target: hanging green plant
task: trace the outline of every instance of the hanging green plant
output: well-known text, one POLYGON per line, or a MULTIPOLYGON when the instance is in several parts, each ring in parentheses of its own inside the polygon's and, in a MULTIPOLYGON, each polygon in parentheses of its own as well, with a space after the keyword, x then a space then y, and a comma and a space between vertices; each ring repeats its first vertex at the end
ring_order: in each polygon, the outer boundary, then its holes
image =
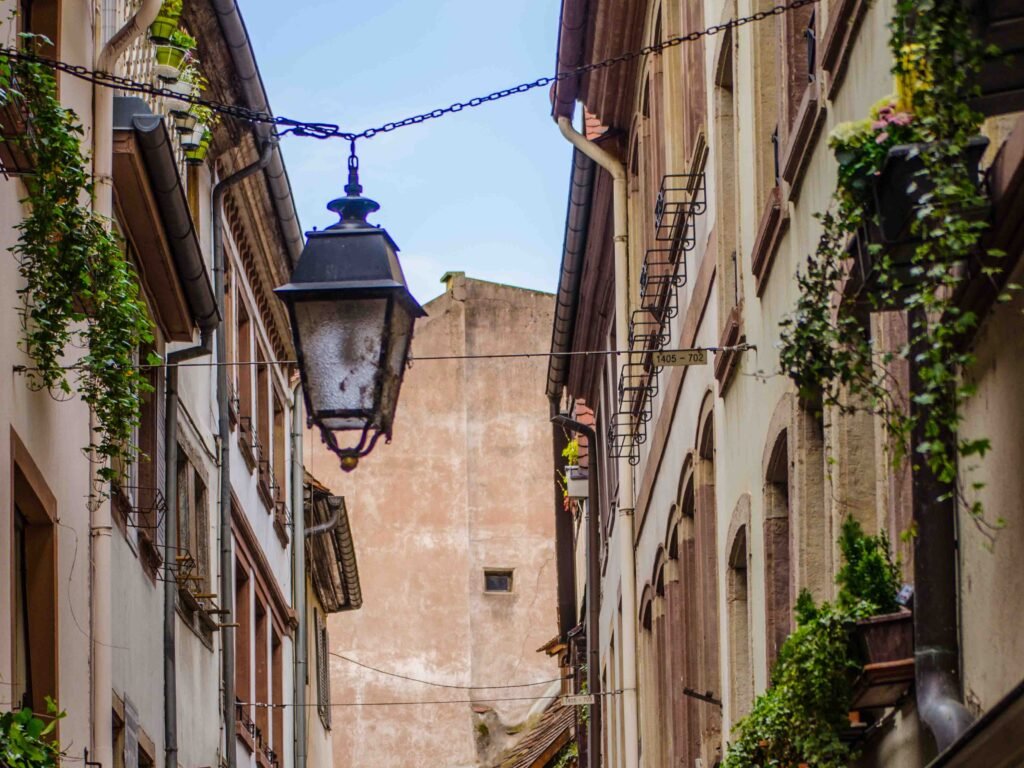
POLYGON ((795 313, 783 322, 780 358, 784 371, 795 381, 805 399, 844 412, 866 409, 881 417, 889 435, 894 465, 909 457, 926 464, 984 528, 998 527, 1002 521, 987 521, 980 501, 959 486, 972 460, 985 456, 990 440, 959 435, 962 406, 975 392, 960 376, 975 360, 960 343, 977 326, 977 316, 958 305, 957 289, 962 277, 956 265, 978 255, 985 226, 986 200, 978 182, 978 161, 986 143, 978 135, 983 118, 969 106, 985 49, 973 34, 969 13, 959 0, 899 1, 890 28, 897 92, 876 104, 867 120, 839 126, 829 137, 839 165, 838 184, 830 210, 819 216, 823 229, 820 243, 798 278, 800 293, 795 313), (863 310, 904 310, 910 319, 907 344, 895 351, 880 351, 866 333, 863 310), (889 365, 913 356, 921 381, 910 396, 917 409, 904 402, 892 381, 889 365), (859 282, 863 287, 859 308, 848 296, 836 307, 835 298, 845 287, 859 282), (928 437, 910 445, 914 431, 928 437))
POLYGON ((20 289, 22 326, 21 348, 34 360, 29 386, 66 397, 76 391, 95 413, 98 425, 90 446, 106 464, 99 472, 105 480, 115 479, 111 461, 130 463, 138 452, 131 439, 139 420, 142 397, 152 389, 140 372, 137 359, 139 348, 153 340, 153 327, 139 293, 138 278, 111 229, 111 222, 95 214, 87 203, 94 189, 80 145, 84 132, 74 112, 60 105, 52 72, 39 64, 0 57, 0 101, 14 103, 30 117, 31 130, 21 139, 35 161, 35 173, 24 177, 26 215, 16 226, 20 236, 13 250, 25 285, 20 289), (86 350, 71 370, 76 379, 73 386, 63 362, 69 346, 86 350))

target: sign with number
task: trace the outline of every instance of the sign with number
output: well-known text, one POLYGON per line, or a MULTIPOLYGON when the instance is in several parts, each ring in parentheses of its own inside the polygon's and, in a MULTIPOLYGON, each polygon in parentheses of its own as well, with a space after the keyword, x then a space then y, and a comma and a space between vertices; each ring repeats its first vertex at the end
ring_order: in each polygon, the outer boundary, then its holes
POLYGON ((679 366, 702 365, 707 364, 708 360, 708 355, 707 350, 699 349, 692 349, 690 350, 666 350, 654 352, 653 357, 653 364, 656 366, 679 366))
POLYGON ((591 694, 581 694, 579 695, 572 695, 562 696, 560 699, 560 704, 567 707, 569 706, 592 705, 594 704, 594 696, 591 694))

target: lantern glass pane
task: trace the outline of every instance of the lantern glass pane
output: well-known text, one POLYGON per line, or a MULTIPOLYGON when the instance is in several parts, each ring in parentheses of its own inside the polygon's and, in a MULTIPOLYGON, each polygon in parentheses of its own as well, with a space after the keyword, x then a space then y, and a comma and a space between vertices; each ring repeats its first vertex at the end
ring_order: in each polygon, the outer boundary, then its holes
POLYGON ((306 378, 305 384, 313 413, 311 417, 330 430, 361 429, 368 422, 377 421, 374 412, 379 405, 378 372, 384 340, 387 299, 366 300, 296 301, 294 307, 306 378))
POLYGON ((395 301, 393 305, 390 332, 387 341, 389 347, 386 359, 386 368, 383 374, 383 381, 381 403, 382 426, 385 432, 390 433, 392 422, 396 408, 399 390, 406 365, 413 333, 414 318, 401 302, 395 301))

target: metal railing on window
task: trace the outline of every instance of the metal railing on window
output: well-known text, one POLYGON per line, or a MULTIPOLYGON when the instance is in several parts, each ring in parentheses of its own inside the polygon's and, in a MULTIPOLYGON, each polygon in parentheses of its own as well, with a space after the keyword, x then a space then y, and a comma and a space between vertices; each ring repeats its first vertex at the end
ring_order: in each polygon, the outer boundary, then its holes
POLYGON ((671 321, 680 315, 678 292, 687 282, 686 255, 696 246, 696 217, 706 211, 706 184, 704 173, 667 175, 663 178, 654 211, 655 239, 668 245, 647 250, 640 274, 640 292, 638 308, 632 312, 629 324, 629 351, 619 374, 616 412, 611 416, 607 430, 609 455, 614 458, 627 458, 631 465, 639 463, 639 448, 647 439, 646 424, 653 418, 653 402, 658 393, 660 368, 654 364, 654 353, 669 346, 672 340, 671 321))

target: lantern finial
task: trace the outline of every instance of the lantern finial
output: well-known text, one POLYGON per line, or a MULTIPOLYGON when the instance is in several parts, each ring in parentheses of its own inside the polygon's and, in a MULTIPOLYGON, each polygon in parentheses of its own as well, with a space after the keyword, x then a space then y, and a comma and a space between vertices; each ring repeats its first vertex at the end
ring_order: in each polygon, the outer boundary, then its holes
POLYGON ((345 187, 346 196, 332 201, 328 204, 327 208, 341 217, 340 221, 328 229, 354 229, 369 228, 374 227, 366 221, 366 216, 380 209, 379 204, 372 200, 361 196, 363 190, 358 177, 359 161, 355 151, 356 141, 352 138, 350 148, 350 155, 348 159, 348 182, 345 187))

